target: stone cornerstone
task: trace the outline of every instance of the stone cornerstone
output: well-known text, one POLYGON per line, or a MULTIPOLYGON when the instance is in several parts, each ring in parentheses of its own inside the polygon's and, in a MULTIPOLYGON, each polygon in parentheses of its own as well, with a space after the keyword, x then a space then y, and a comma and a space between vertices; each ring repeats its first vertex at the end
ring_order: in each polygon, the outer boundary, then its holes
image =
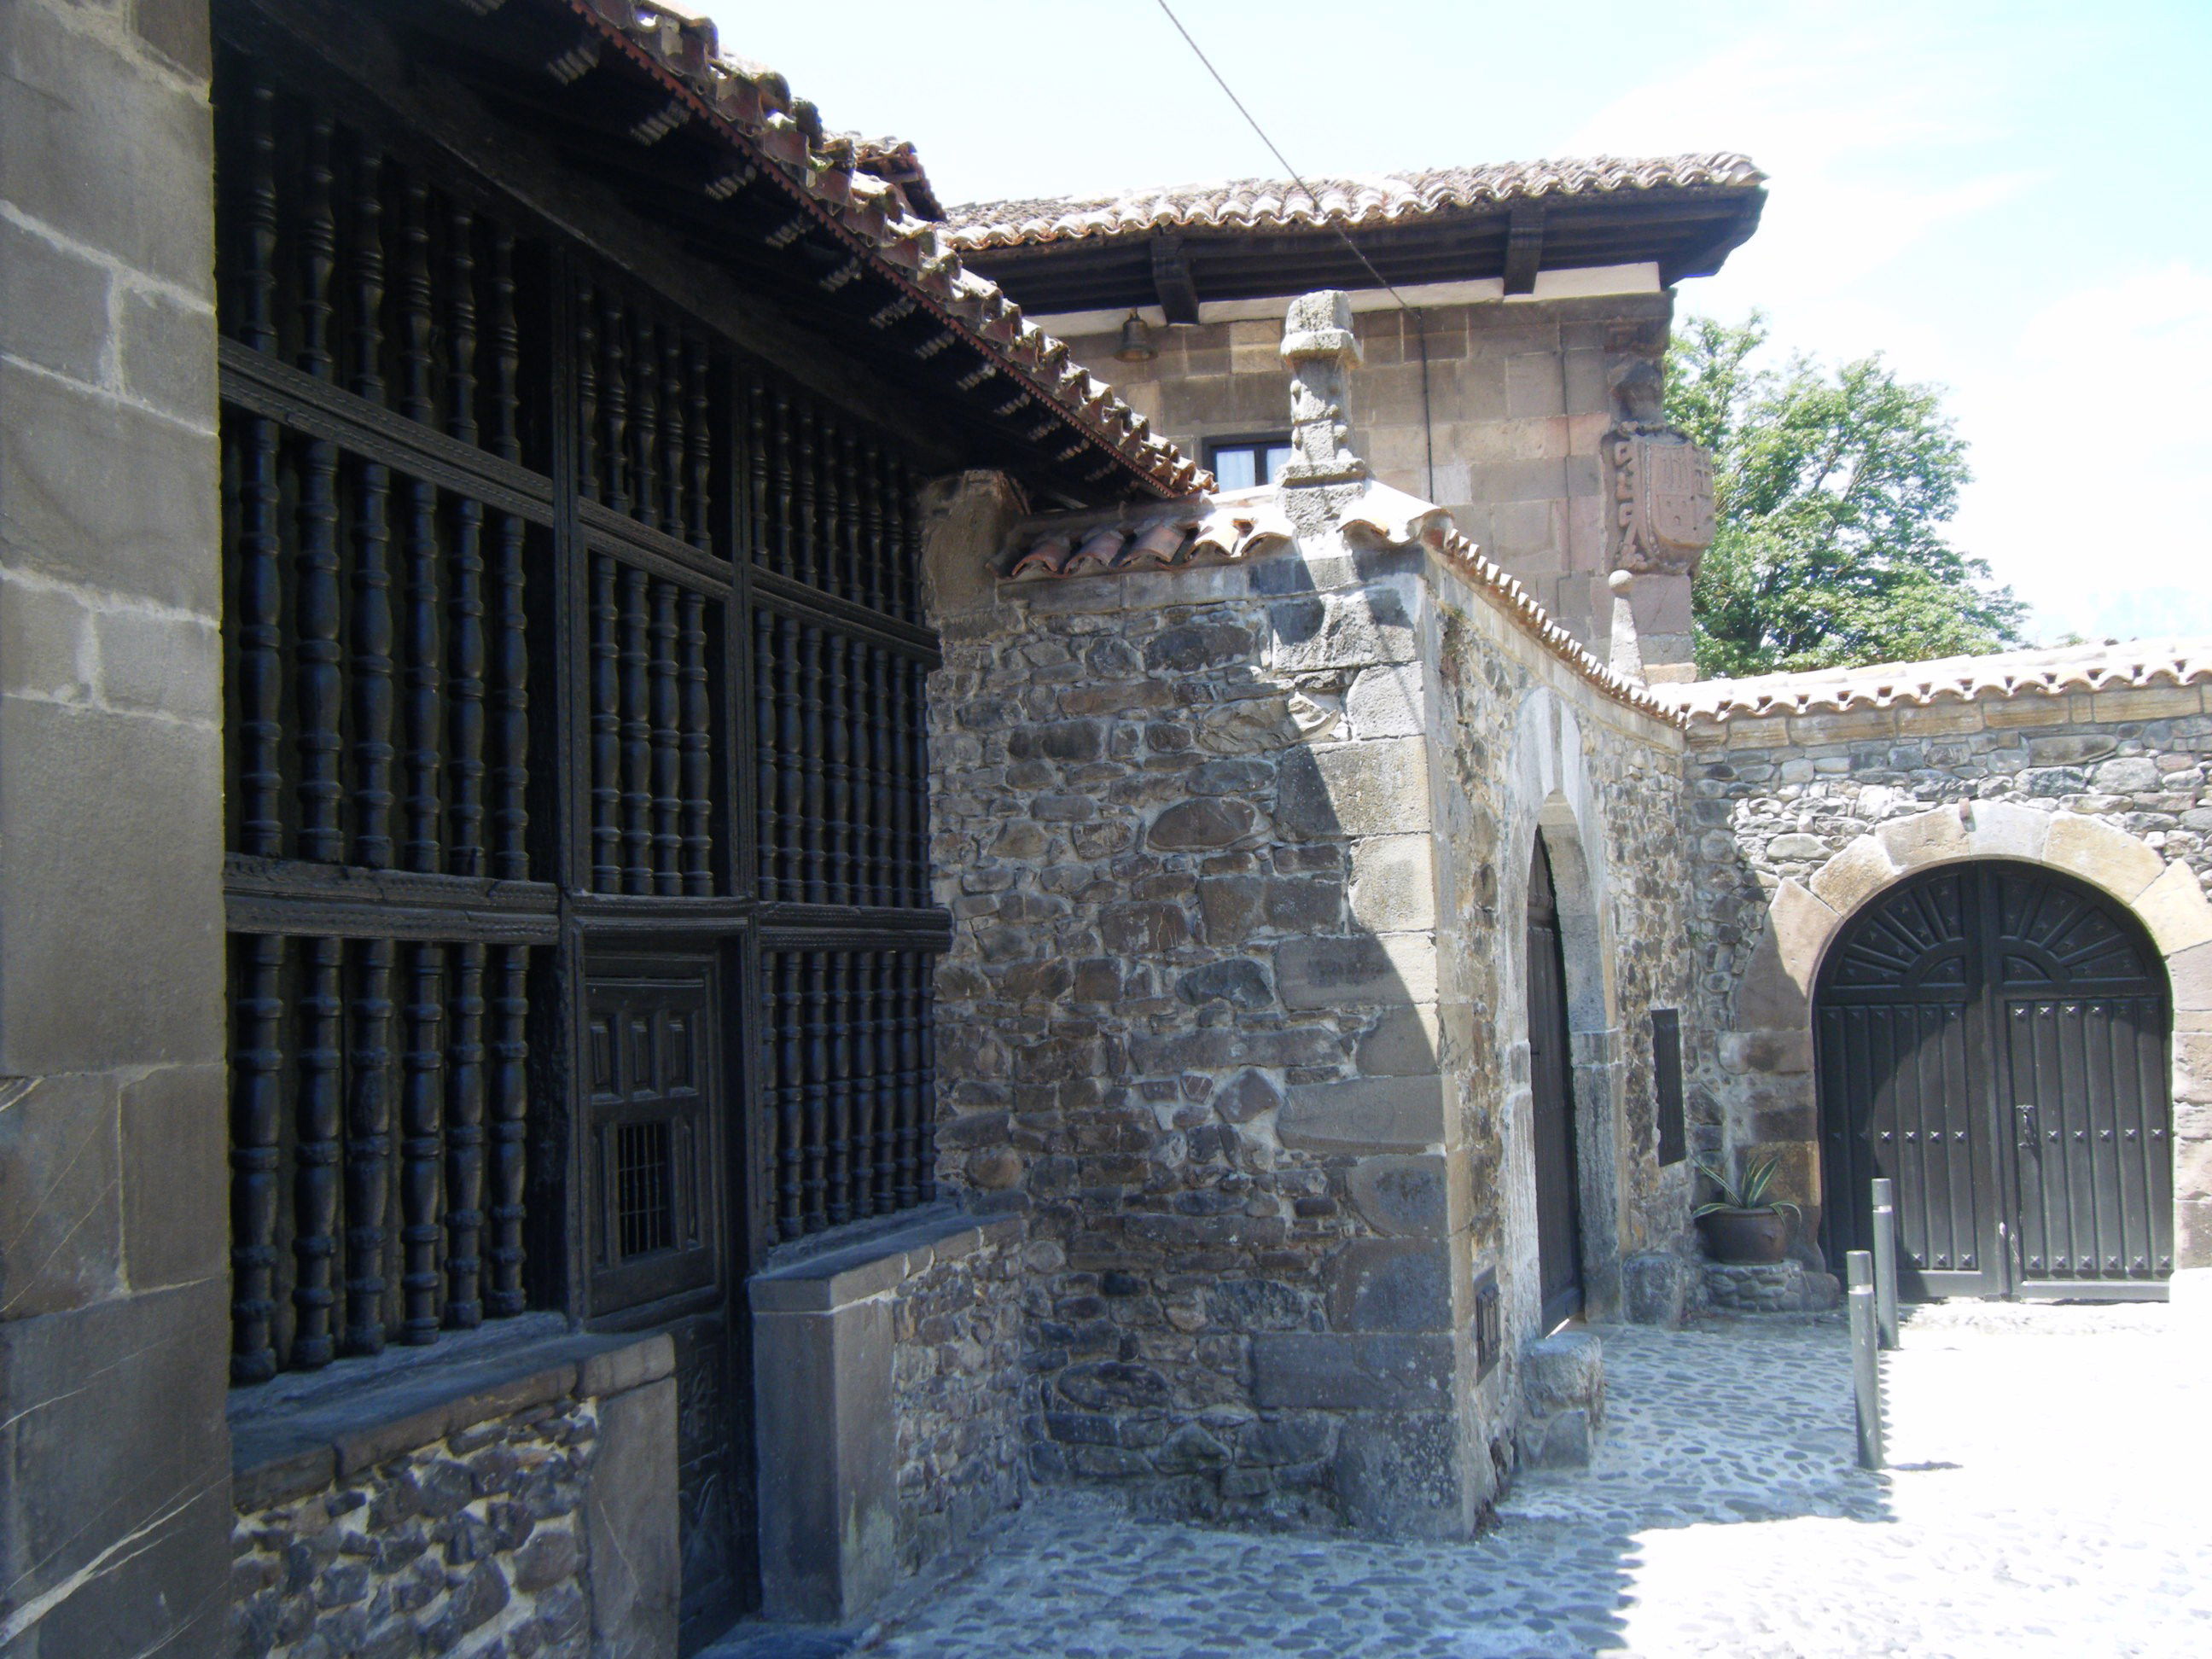
MULTIPOLYGON (((1027 1431, 1038 1476, 1115 1482, 1151 1510, 1463 1535, 1512 1463, 1520 1342, 1538 1334, 1522 921, 1534 838, 1542 834, 1559 875, 1569 969, 1589 1293, 1600 1313, 1616 1305, 1622 1256, 1674 1243, 1687 1218, 1686 1170, 1656 1166, 1645 1011, 1687 994, 1674 821, 1682 738, 1664 710, 1583 652, 1432 507, 1369 480, 1338 416, 1352 340, 1339 295, 1297 301, 1285 334, 1299 459, 1285 487, 1128 521, 1031 520, 1013 527, 1007 568, 1053 580, 987 581, 940 565, 933 570, 947 665, 933 684, 934 865, 957 933, 939 971, 941 1177, 978 1205, 1028 1215, 1027 1431), (1189 538, 1232 562, 1079 574, 1127 543, 1182 563, 1189 538), (1477 1285, 1493 1273, 1504 1289, 1504 1354, 1479 1351, 1477 1285)), ((1012 508, 978 484, 948 505, 947 520, 1012 508)))

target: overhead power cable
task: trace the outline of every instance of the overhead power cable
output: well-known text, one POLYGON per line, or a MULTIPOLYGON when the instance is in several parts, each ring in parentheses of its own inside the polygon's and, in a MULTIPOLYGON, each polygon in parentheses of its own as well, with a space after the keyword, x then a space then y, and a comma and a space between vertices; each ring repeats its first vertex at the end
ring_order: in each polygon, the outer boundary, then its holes
MULTIPOLYGON (((1377 269, 1341 225, 1329 224, 1331 229, 1376 283, 1413 321, 1420 363, 1427 495, 1433 501, 1435 490, 1433 426, 1431 411, 1429 362, 1422 315, 1377 269)), ((1320 199, 1224 78, 1165 0, 1155 0, 1161 11, 1291 180, 1312 202, 1316 218, 1325 217, 1320 199)))

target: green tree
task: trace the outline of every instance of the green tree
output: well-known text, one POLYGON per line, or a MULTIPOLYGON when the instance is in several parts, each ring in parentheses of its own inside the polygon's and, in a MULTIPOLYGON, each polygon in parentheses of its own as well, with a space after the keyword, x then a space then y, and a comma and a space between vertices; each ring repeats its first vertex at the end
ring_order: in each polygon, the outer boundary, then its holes
POLYGON ((2018 643, 2024 607, 1991 579, 1987 563, 1954 549, 1942 533, 1970 474, 1961 440, 1936 388, 1901 381, 1877 354, 1828 371, 1799 354, 1778 372, 1752 362, 1767 337, 1764 317, 1755 312, 1741 325, 1695 318, 1677 331, 1667 363, 1667 416, 1715 455, 1717 532, 1695 581, 1696 662, 1701 677, 1747 675, 1981 653, 2018 643))

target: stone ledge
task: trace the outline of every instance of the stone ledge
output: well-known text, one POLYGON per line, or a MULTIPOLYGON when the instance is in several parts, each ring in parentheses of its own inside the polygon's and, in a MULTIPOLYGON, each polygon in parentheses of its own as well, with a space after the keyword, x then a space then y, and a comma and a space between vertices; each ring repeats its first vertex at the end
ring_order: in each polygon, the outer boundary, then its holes
POLYGON ((747 1288, 755 1313, 829 1312, 885 1294, 940 1261, 951 1261, 987 1245, 1019 1238, 1025 1224, 1018 1214, 979 1218, 965 1211, 943 1211, 918 1216, 861 1240, 778 1264, 754 1275, 747 1288))
POLYGON ((673 1373, 674 1346, 667 1335, 544 1334, 542 1322, 532 1321, 532 1328, 453 1359, 452 1341, 412 1352, 446 1358, 440 1364, 400 1364, 363 1375, 340 1365, 267 1401, 234 1391, 230 1404, 233 1507, 248 1512, 296 1498, 441 1439, 474 1424, 565 1398, 603 1398, 654 1382, 673 1373))

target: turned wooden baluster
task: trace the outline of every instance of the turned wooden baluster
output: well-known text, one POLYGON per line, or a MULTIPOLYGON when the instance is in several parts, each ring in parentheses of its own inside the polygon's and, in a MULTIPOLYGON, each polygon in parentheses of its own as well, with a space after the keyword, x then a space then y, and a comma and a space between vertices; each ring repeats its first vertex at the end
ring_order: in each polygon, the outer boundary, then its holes
POLYGON ((810 1225, 804 1165, 806 1155, 804 1109, 805 1094, 801 1052, 802 998, 800 955, 786 951, 774 957, 776 989, 775 1018, 769 1030, 776 1054, 777 1092, 770 1098, 778 1126, 778 1159, 775 1173, 778 1212, 784 1237, 795 1237, 810 1225))
POLYGON ((897 1096, 898 1024, 903 981, 901 965, 905 953, 887 950, 878 955, 876 1051, 872 1062, 878 1081, 878 1166, 879 1207, 886 1211, 905 1208, 912 1203, 910 1136, 904 1133, 897 1096))
POLYGON ((929 902, 929 769, 927 744, 927 668, 922 663, 910 661, 903 665, 910 690, 908 699, 908 720, 902 736, 908 753, 905 774, 909 798, 909 856, 915 903, 929 902))
POLYGON ((333 1281, 343 1115, 342 1060, 343 941, 330 937, 307 941, 298 1007, 300 1047, 295 1119, 295 1328, 289 1361, 297 1369, 318 1369, 334 1358, 333 1310, 337 1299, 333 1281))
POLYGON ((878 1155, 883 1127, 875 1057, 879 990, 877 953, 860 951, 853 957, 853 1087, 854 1188, 854 1207, 856 1216, 869 1216, 889 1205, 878 1203, 885 1173, 878 1155))
POLYGON ((346 1130, 346 1352, 359 1354, 380 1352, 385 1344, 383 1264, 389 1199, 391 1054, 388 1038, 392 1011, 390 992, 395 946, 388 940, 368 940, 357 945, 352 969, 351 1024, 346 1130))
MULTIPOLYGON (((297 513, 299 527, 298 580, 295 599, 296 744, 301 761, 299 854, 305 860, 335 863, 344 857, 343 791, 339 776, 342 697, 337 489, 338 450, 329 440, 308 439, 301 446, 297 513)), ((333 308, 329 292, 336 268, 336 224, 333 209, 332 124, 326 116, 311 119, 307 141, 299 236, 301 343, 299 366, 314 379, 330 382, 337 372, 330 335, 333 308)))
POLYGON ((633 512, 640 521, 657 528, 661 525, 659 357, 657 327, 641 307, 634 317, 631 340, 631 475, 635 481, 633 512))
POLYGON ((480 943, 455 945, 450 1003, 444 1109, 446 1289, 445 1326, 460 1329, 475 1328, 483 1319, 482 1240, 483 1232, 485 1111, 484 981, 488 948, 480 943))
POLYGON ((656 580, 651 584, 649 689, 652 754, 652 865, 654 890, 662 896, 679 896, 683 890, 683 833, 681 696, 678 656, 677 587, 672 583, 656 580))
POLYGON ((690 344, 687 369, 689 415, 685 428, 690 483, 688 495, 689 539, 700 551, 715 551, 712 478, 713 447, 710 416, 709 359, 703 346, 695 342, 690 344))
POLYGON ((688 428, 690 415, 684 374, 684 339, 680 330, 670 325, 661 331, 661 399, 663 419, 659 465, 662 476, 662 527, 672 538, 686 538, 690 529, 687 496, 688 428))
POLYGON ((609 556, 596 554, 592 556, 591 714, 592 889, 605 892, 618 891, 621 884, 619 628, 616 564, 609 556))
POLYGON ((494 1066, 490 1081, 491 1133, 489 1285, 484 1298, 488 1315, 505 1317, 523 1311, 527 1303, 523 1285, 525 1201, 527 1161, 528 1044, 526 1040, 528 946, 502 946, 496 953, 495 994, 491 1001, 494 1066))
POLYGON ((799 833, 804 810, 802 756, 804 747, 802 700, 799 681, 799 625, 788 617, 778 618, 775 678, 778 726, 776 777, 777 813, 773 833, 780 896, 788 902, 805 898, 799 833))
MULTIPOLYGON (((250 855, 278 856, 284 851, 282 810, 281 496, 277 473, 279 433, 276 422, 255 416, 240 421, 234 441, 239 512, 238 661, 240 752, 236 816, 239 848, 250 855)), ((273 90, 258 82, 249 88, 247 107, 249 177, 246 194, 241 330, 243 342, 258 351, 272 352, 278 343, 273 313, 278 225, 274 161, 273 90)))
POLYGON ((842 567, 842 503, 838 485, 837 461, 841 446, 840 431, 833 417, 824 411, 819 420, 816 488, 819 514, 817 583, 826 592, 843 595, 842 567))
POLYGON ((798 569, 799 532, 797 519, 795 471, 793 464, 793 421, 789 399, 781 382, 774 386, 774 481, 775 495, 773 568, 779 575, 793 576, 798 569))
POLYGON ((632 508, 629 472, 629 404, 627 325, 625 311, 618 296, 610 289, 601 293, 599 320, 603 355, 600 400, 605 426, 603 441, 605 475, 605 502, 615 512, 627 516, 632 508))
POLYGON ((856 639, 849 646, 850 701, 851 805, 848 812, 848 903, 858 907, 875 903, 873 805, 880 760, 874 741, 874 728, 878 708, 872 692, 871 667, 878 654, 874 646, 856 639))
MULTIPOLYGON (((393 860, 392 774, 395 752, 391 740, 394 708, 389 525, 386 518, 391 473, 381 463, 357 462, 351 656, 356 860, 372 868, 388 868, 393 860)), ((364 146, 359 159, 354 203, 353 288, 355 328, 355 392, 369 402, 383 403, 381 313, 385 283, 382 244, 381 155, 374 147, 364 146)))
POLYGON ((832 633, 824 641, 827 659, 823 696, 826 749, 823 762, 825 803, 823 862, 825 896, 830 903, 847 904, 852 902, 850 881, 850 811, 853 793, 852 777, 850 684, 847 670, 849 641, 832 633))
POLYGON ((439 1325, 437 1305, 441 1282, 436 1262, 441 1232, 439 1216, 444 1054, 441 1037, 443 1021, 444 945, 417 942, 408 949, 408 1000, 404 1009, 405 1045, 402 1058, 400 1174, 403 1315, 400 1340, 413 1346, 434 1341, 439 1325))
POLYGON ((800 823, 805 900, 811 903, 827 902, 824 862, 824 781, 823 756, 823 636, 821 629, 809 624, 801 629, 800 696, 804 725, 800 756, 803 790, 800 823))
POLYGON ((682 770, 682 890, 690 896, 710 896, 715 890, 711 819, 713 762, 711 742, 712 696, 707 665, 706 601, 702 595, 687 591, 681 598, 680 667, 683 690, 682 770))
POLYGON ((805 994, 804 998, 805 1066, 803 1092, 805 1155, 802 1183, 806 1231, 819 1231, 829 1224, 826 1198, 828 1175, 829 1021, 828 953, 817 951, 805 954, 805 994))
POLYGON ((232 1380, 240 1382, 264 1382, 277 1369, 273 1340, 280 1153, 283 939, 273 934, 239 939, 234 946, 240 956, 238 994, 234 1002, 230 1104, 232 1380))
POLYGON ((819 582, 815 448, 816 420, 812 404, 802 400, 797 410, 797 452, 794 463, 796 489, 794 537, 797 562, 790 574, 811 586, 819 582))
POLYGON ((457 204, 450 211, 449 289, 447 337, 448 369, 448 432, 457 440, 472 446, 479 441, 477 401, 475 222, 472 213, 457 204))
POLYGON ((760 1170, 769 1180, 763 1206, 767 1241, 771 1243, 794 1235, 780 1203, 780 1187, 776 1178, 789 1150, 781 1142, 782 1122, 775 1109, 781 1096, 776 1037, 776 954, 763 951, 759 957, 757 1086, 759 1106, 760 1170))
POLYGON ((888 665, 887 716, 890 727, 886 773, 890 794, 886 854, 892 903, 908 906, 923 902, 915 892, 910 860, 912 833, 912 797, 908 778, 912 752, 905 737, 912 714, 908 659, 893 656, 888 665))
POLYGON ((896 818, 891 795, 898 786, 898 711, 891 702, 891 678, 898 671, 898 657, 878 646, 867 653, 867 707, 876 744, 876 760, 868 773, 875 800, 869 804, 869 848, 874 860, 874 879, 869 886, 869 902, 881 906, 898 903, 898 849, 893 842, 896 818))
POLYGON ((647 647, 648 579, 643 570, 627 567, 623 573, 620 635, 623 890, 635 895, 653 891, 653 823, 652 734, 647 647))
POLYGON ((778 770, 776 744, 778 702, 774 613, 762 608, 754 611, 754 683, 756 833, 756 895, 762 902, 775 902, 781 896, 776 842, 778 770))
POLYGON ((920 967, 926 959, 917 952, 902 951, 899 957, 896 1026, 896 1079, 898 1146, 898 1198, 902 1208, 920 1201, 923 1128, 919 1092, 920 967))
POLYGON ((453 874, 476 876, 485 873, 484 749, 486 729, 484 561, 482 553, 483 506, 472 498, 455 498, 451 571, 447 734, 449 792, 446 868, 453 874))
POLYGON ((866 603, 866 515, 862 466, 863 451, 860 438, 848 431, 843 437, 839 455, 839 483, 844 502, 842 586, 844 596, 856 604, 866 603))
POLYGON ((375 462, 357 463, 350 659, 353 724, 355 860, 368 868, 389 868, 393 861, 392 813, 395 799, 392 783, 395 750, 392 740, 394 711, 393 622, 389 563, 391 538, 386 513, 390 483, 388 469, 375 462))
POLYGON ((494 648, 495 688, 491 696, 495 763, 492 769, 494 849, 490 872, 499 879, 526 879, 530 874, 527 852, 528 672, 524 558, 528 526, 520 517, 499 514, 495 579, 498 605, 494 648))
POLYGON ((436 415, 432 392, 433 289, 429 267, 428 188, 419 178, 409 176, 404 184, 398 295, 401 326, 399 358, 402 373, 401 412, 410 419, 428 423, 436 415))
POLYGON ((352 224, 352 304, 355 392, 374 404, 384 403, 382 311, 386 276, 383 243, 382 151, 372 143, 362 142, 356 155, 352 224))
POLYGON ((871 610, 886 611, 884 501, 882 483, 884 459, 880 446, 872 441, 867 441, 860 458, 860 472, 865 593, 858 596, 871 610))
POLYGON ((516 289, 514 270, 514 237, 502 227, 495 227, 492 238, 491 305, 493 450, 502 459, 520 464, 521 453, 518 421, 519 410, 520 337, 516 313, 516 289))
POLYGON ((850 956, 844 951, 830 951, 827 998, 829 1051, 828 1112, 830 1133, 826 1171, 827 1214, 833 1227, 852 1218, 854 1176, 850 1002, 850 956))
POLYGON ((599 449, 599 342, 597 325, 597 296, 589 279, 579 278, 575 289, 574 323, 577 348, 574 371, 577 401, 577 483, 580 493, 588 500, 605 500, 599 449))
MULTIPOLYGON (((442 656, 439 583, 441 555, 437 529, 438 493, 434 486, 413 479, 408 484, 406 615, 404 864, 411 871, 434 874, 441 869, 442 656)), ((472 545, 467 553, 481 574, 480 551, 472 545)))

